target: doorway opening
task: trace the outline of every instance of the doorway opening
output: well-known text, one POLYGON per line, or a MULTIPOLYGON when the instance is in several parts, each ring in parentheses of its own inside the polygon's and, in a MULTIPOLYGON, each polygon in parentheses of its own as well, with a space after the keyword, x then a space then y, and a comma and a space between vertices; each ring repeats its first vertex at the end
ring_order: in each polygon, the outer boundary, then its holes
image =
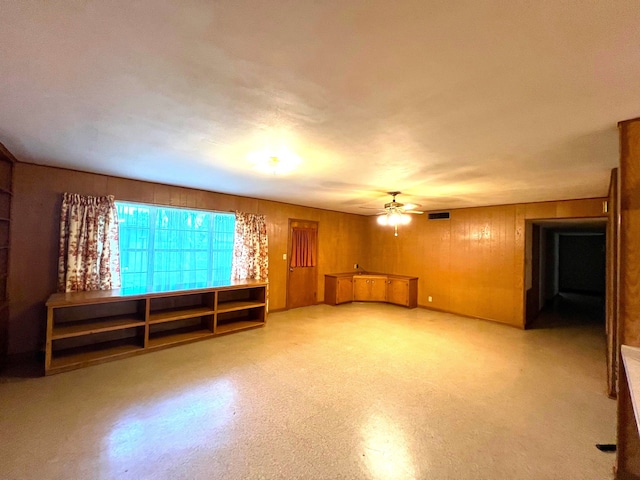
POLYGON ((527 223, 526 328, 551 328, 578 325, 593 325, 605 331, 606 261, 606 233, 607 219, 603 218, 590 220, 580 219, 546 220, 527 223))

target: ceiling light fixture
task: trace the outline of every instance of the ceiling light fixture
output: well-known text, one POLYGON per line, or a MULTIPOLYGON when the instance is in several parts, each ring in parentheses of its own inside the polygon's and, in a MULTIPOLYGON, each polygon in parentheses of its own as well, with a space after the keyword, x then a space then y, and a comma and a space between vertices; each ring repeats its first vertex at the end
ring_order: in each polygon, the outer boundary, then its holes
POLYGON ((285 175, 290 173, 297 169, 301 163, 301 159, 291 151, 285 149, 281 149, 277 152, 270 151, 266 150, 253 152, 248 155, 248 159, 253 169, 265 174, 276 175, 285 175))
POLYGON ((412 204, 404 204, 397 202, 395 197, 402 192, 388 192, 392 197, 392 201, 384 205, 384 211, 377 218, 378 224, 385 226, 390 226, 394 227, 394 236, 398 236, 398 225, 406 225, 410 223, 411 219, 411 214, 421 214, 424 212, 413 210, 420 205, 412 204))

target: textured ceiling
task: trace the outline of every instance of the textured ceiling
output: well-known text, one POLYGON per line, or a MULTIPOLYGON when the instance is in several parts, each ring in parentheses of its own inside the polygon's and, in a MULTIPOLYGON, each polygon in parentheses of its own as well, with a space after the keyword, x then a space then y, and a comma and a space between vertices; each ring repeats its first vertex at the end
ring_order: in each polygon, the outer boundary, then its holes
POLYGON ((396 1, 205 1, 187 0, 91 1, 3 0, 0 5, 0 140, 21 161, 37 163, 357 213, 390 200, 383 191, 402 190, 400 201, 414 201, 430 209, 602 196, 606 194, 610 170, 619 162, 616 122, 640 116, 640 1, 396 1), (284 149, 300 158, 299 168, 285 176, 266 175, 253 169, 248 159, 258 151, 265 155, 284 149))

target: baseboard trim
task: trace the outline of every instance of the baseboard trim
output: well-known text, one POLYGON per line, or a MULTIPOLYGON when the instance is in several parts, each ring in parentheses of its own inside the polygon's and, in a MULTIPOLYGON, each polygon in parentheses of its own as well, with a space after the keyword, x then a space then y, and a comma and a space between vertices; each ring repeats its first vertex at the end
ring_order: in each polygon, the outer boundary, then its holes
POLYGON ((447 313, 452 314, 471 319, 486 321, 491 322, 497 324, 503 325, 522 330, 525 330, 524 326, 517 325, 500 321, 494 319, 477 316, 470 315, 449 310, 440 309, 438 308, 419 304, 417 308, 422 308, 428 310, 430 310, 442 313, 447 313))

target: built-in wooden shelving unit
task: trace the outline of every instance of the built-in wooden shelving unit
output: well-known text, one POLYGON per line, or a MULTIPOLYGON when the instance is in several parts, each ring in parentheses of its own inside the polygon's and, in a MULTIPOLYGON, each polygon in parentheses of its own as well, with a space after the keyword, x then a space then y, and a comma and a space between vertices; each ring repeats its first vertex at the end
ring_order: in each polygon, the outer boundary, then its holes
POLYGON ((51 295, 46 305, 48 309, 45 369, 47 375, 83 367, 90 365, 239 331, 263 326, 266 321, 266 283, 252 280, 235 282, 231 285, 165 292, 150 292, 130 294, 119 290, 88 292, 60 293, 51 295))
POLYGON ((7 286, 9 263, 10 228, 11 218, 11 207, 13 187, 13 175, 14 165, 16 161, 15 157, 0 143, 0 369, 4 367, 7 358, 8 344, 9 304, 7 286))

